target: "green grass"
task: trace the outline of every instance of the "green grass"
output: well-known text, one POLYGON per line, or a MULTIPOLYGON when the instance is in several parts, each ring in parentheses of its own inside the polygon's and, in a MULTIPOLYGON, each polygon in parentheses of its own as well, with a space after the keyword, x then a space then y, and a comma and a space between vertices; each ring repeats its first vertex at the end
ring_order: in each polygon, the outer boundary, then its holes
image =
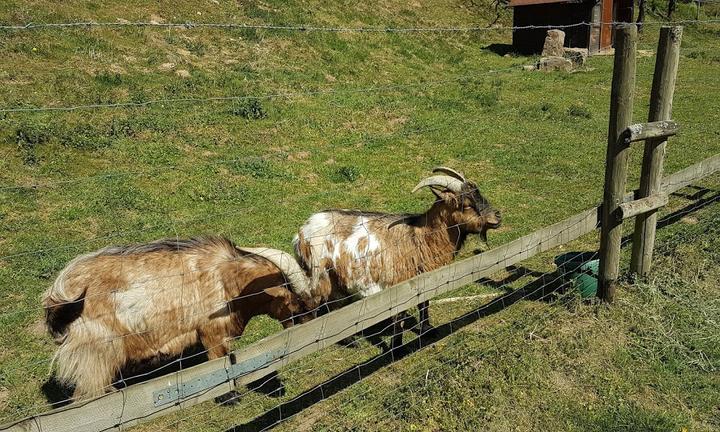
MULTIPOLYGON (((430 199, 429 194, 410 195, 410 189, 437 164, 461 168, 503 212, 504 228, 490 237, 491 248, 594 205, 601 199, 612 57, 591 57, 586 69, 570 74, 528 73, 515 66, 532 63, 533 58, 499 56, 487 48, 492 44, 511 42, 509 31, 494 31, 460 34, 313 33, 241 29, 80 28, 0 32, 0 104, 4 107, 65 106, 233 96, 238 100, 153 104, 146 107, 0 115, 0 335, 0 418, 11 418, 44 401, 41 391, 54 345, 38 326, 42 316, 38 296, 73 256, 102 246, 205 233, 225 234, 241 245, 267 245, 287 250, 295 230, 312 212, 332 206, 386 211, 423 211, 430 199), (297 94, 255 99, 246 96, 297 94), (426 83, 396 89, 389 85, 426 83)), ((475 26, 495 18, 489 4, 435 0, 427 2, 308 3, 271 1, 250 4, 231 2, 27 2, 11 0, 0 6, 0 23, 148 20, 292 24, 303 23, 330 26, 475 26)), ((686 27, 673 113, 683 129, 669 146, 666 169, 670 173, 719 152, 720 127, 717 26, 686 27)), ((290 396, 376 352, 371 346, 359 351, 332 348, 299 364, 299 371, 313 370, 312 379, 302 374, 284 376, 290 396)), ((194 409, 209 431, 247 420, 278 401, 253 394, 246 399, 253 410, 194 409)), ((630 417, 670 425, 656 412, 637 413, 633 404, 605 413, 599 404, 594 415, 565 429, 598 427, 630 417)), ((645 120, 655 57, 639 57, 634 119, 645 120)), ((280 328, 268 319, 254 321, 240 342, 245 345, 280 328)), ((358 402, 341 425, 378 412, 373 405, 358 402)), ((646 26, 639 48, 654 50, 658 26, 646 26)), ((451 411, 437 428, 461 429, 462 415, 451 411)), ((500 321, 531 315, 533 307, 508 309, 500 321)), ((572 419, 571 414, 534 407, 528 414, 572 419)), ((534 270, 552 270, 551 255, 527 263, 534 270)), ((573 325, 574 316, 546 322, 551 331, 573 325)), ((640 151, 633 151, 631 185, 637 184, 640 151)), ((450 295, 483 293, 492 289, 474 284, 450 295)), ((504 418, 501 398, 483 417, 504 418)), ((624 306, 607 313, 622 324, 630 313, 624 306)), ((499 393, 511 392, 514 381, 497 381, 499 393)), ((482 327, 499 332, 505 327, 493 318, 482 327)), ((692 9, 682 5, 675 18, 694 17, 692 9)), ((595 237, 577 243, 577 247, 594 248, 595 237)), ((461 311, 449 305, 443 316, 447 319, 461 311)), ((181 415, 148 426, 155 431, 181 415)), ((476 413, 480 408, 457 404, 457 409, 476 413)), ((528 368, 527 381, 543 370, 528 368)), ((504 338, 522 337, 511 329, 504 338)), ((425 352, 411 356, 424 363, 425 352)), ((481 245, 473 240, 465 253, 481 245)), ((578 320, 590 320, 582 308, 578 320)), ((507 11, 499 22, 510 24, 507 11)), ((383 379, 400 383, 390 373, 383 379)))

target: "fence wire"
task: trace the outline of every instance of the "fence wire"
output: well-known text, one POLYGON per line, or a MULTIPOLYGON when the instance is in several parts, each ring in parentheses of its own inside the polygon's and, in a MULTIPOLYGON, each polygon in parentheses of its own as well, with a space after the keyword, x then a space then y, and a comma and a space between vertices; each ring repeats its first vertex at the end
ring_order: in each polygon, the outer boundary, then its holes
MULTIPOLYGON (((632 23, 617 21, 589 22, 581 22, 569 24, 508 26, 497 25, 479 26, 420 27, 338 27, 307 25, 282 25, 260 24, 230 23, 189 22, 179 23, 167 23, 148 21, 124 22, 97 22, 88 21, 84 22, 46 23, 28 23, 20 25, 0 25, 0 30, 7 30, 11 31, 68 28, 88 28, 99 27, 114 28, 133 27, 199 29, 205 28, 226 29, 241 29, 290 31, 307 32, 354 33, 458 33, 517 30, 535 30, 564 29, 580 27, 626 25, 632 23)), ((644 26, 707 24, 719 23, 720 19, 690 20, 649 21, 641 23, 644 26)))
MULTIPOLYGON (((339 374, 331 377, 293 397, 259 411, 250 405, 257 401, 247 397, 275 379, 271 376, 236 391, 224 400, 224 404, 235 403, 235 411, 258 412, 257 418, 249 419, 253 426, 267 430, 294 418, 300 411, 283 413, 283 408, 289 409, 291 404, 319 390, 321 394, 319 401, 330 399, 336 391, 330 391, 334 380, 357 373, 357 381, 368 377, 363 372, 372 363, 378 361, 377 350, 384 351, 379 356, 389 356, 395 362, 406 355, 399 352, 416 342, 421 350, 426 337, 434 343, 430 331, 423 330, 423 316, 413 324, 413 316, 401 317, 418 335, 398 348, 387 342, 386 333, 396 327, 394 322, 374 324, 363 336, 367 343, 358 348, 332 352, 332 356, 345 355, 338 362, 353 365, 339 374)), ((462 305, 470 311, 436 327, 449 326, 449 333, 455 341, 462 341, 472 333, 459 330, 485 316, 487 310, 499 304, 501 310, 520 300, 542 300, 552 296, 553 300, 545 312, 531 317, 523 331, 532 325, 543 326, 551 322, 552 317, 563 312, 562 302, 577 297, 577 293, 563 284, 574 270, 546 273, 521 289, 512 290, 516 281, 495 285, 493 293, 497 298, 479 307, 469 304, 462 305), (502 296, 502 290, 511 292, 502 296)), ((143 22, 106 23, 98 22, 76 22, 72 23, 30 23, 23 25, 1 25, 0 30, 13 31, 65 28, 118 27, 207 28, 223 28, 292 31, 413 33, 422 32, 454 33, 484 31, 562 28, 595 25, 599 23, 579 23, 565 26, 473 27, 437 27, 419 28, 284 26, 223 23, 165 23, 143 22)), ((61 107, 40 107, 0 108, 0 112, 10 113, 136 107, 158 104, 212 102, 322 95, 335 93, 388 92, 412 88, 426 88, 431 86, 449 84, 477 78, 476 74, 454 79, 353 89, 336 89, 291 93, 281 93, 256 96, 224 96, 220 97, 159 99, 137 103, 96 104, 61 107)), ((184 314, 178 324, 208 312, 197 308, 202 300, 193 295, 193 287, 186 285, 185 277, 195 274, 212 272, 227 262, 208 267, 192 268, 182 261, 178 271, 153 278, 141 278, 132 282, 140 286, 174 278, 182 278, 178 288, 172 285, 153 294, 170 294, 166 290, 178 295, 181 310, 193 310, 190 314, 184 314)), ((122 393, 125 405, 133 381, 147 378, 169 367, 177 366, 180 372, 174 375, 176 389, 181 389, 184 365, 200 356, 207 355, 215 348, 240 340, 242 336, 234 336, 215 346, 203 346, 200 352, 187 355, 182 351, 176 359, 141 373, 124 376, 121 369, 119 378, 102 390, 122 393)), ((208 407, 204 405, 204 409, 178 411, 175 420, 163 427, 178 430, 197 430, 213 414, 223 417, 220 406, 208 407)), ((35 185, 1 187, 0 191, 46 188, 80 182, 122 176, 149 175, 157 170, 176 169, 175 165, 155 167, 151 171, 100 175, 35 185)), ((78 248, 88 244, 117 237, 128 237, 134 232, 122 232, 56 248, 29 250, 0 256, 0 260, 23 258, 45 253, 78 248)), ((372 233, 371 224, 384 219, 388 215, 375 215, 363 218, 355 225, 335 226, 329 235, 334 236, 363 227, 368 238, 372 233)), ((271 359, 236 378, 240 379, 266 367, 275 367, 285 358, 319 342, 315 340, 291 349, 289 340, 283 357, 271 359)), ((374 258, 401 248, 402 239, 395 244, 387 242, 376 252, 363 254, 349 260, 347 266, 368 262, 374 258)), ((85 295, 82 299, 57 304, 70 305, 79 301, 86 302, 116 300, 126 287, 118 286, 112 291, 85 295)), ((177 253, 181 253, 178 225, 190 224, 209 217, 235 214, 239 209, 180 221, 170 221, 167 228, 176 235, 177 253)), ((35 416, 49 408, 48 404, 27 406, 0 419, 4 421, 15 421, 18 417, 35 416)), ((518 332, 518 327, 506 326, 507 331, 487 340, 477 354, 501 347, 506 335, 518 332)), ((280 374, 303 383, 303 372, 307 366, 302 362, 294 362, 280 369, 280 374)), ((357 299, 357 294, 345 294, 300 315, 309 315, 357 299)), ((229 310, 231 303, 255 298, 263 292, 237 295, 212 304, 212 309, 229 310)), ((145 336, 160 329, 152 326, 140 331, 132 331, 101 342, 113 345, 119 339, 145 336)), ((18 309, 0 313, 0 319, 11 318, 22 314, 40 315, 43 309, 37 307, 29 309, 18 309)), ((465 229, 465 223, 455 223, 425 232, 419 235, 429 237, 443 231, 465 229)), ((321 341, 331 341, 358 324, 349 320, 347 328, 328 334, 323 327, 321 341)), ((393 367, 392 372, 411 380, 403 386, 411 385, 419 371, 393 367)), ((27 369, 35 372, 47 366, 47 358, 22 365, 27 369)), ((412 299, 388 305, 389 310, 404 311, 414 304, 412 299)), ((720 20, 695 20, 664 23, 644 23, 667 25, 716 23, 720 20)), ((116 426, 121 429, 138 418, 126 416, 124 406, 116 426)), ((448 278, 447 284, 478 274, 476 270, 461 274, 457 273, 448 278)), ((437 127, 413 131, 401 131, 409 134, 462 126, 455 123, 437 127)), ((433 292, 438 288, 425 282, 418 289, 417 296, 433 292)), ((439 364, 432 371, 434 377, 444 377, 454 371, 452 367, 443 375, 439 364)), ((428 360, 436 360, 444 354, 440 349, 431 354, 424 350, 428 360)), ((547 239, 563 238, 575 227, 571 226, 547 239)), ((511 67, 506 69, 492 70, 478 75, 488 75, 519 69, 511 67)), ((468 355, 465 361, 457 363, 454 368, 464 367, 474 361, 468 355)), ((88 422, 76 425, 78 430, 83 430, 96 420, 88 417, 88 422)), ((717 202, 720 198, 720 194, 702 202, 702 206, 717 202)), ((513 256, 505 256, 497 260, 496 264, 528 252, 524 250, 513 256)), ((341 410, 354 400, 334 404, 334 410, 341 410)), ((279 321, 281 325, 300 316, 295 315, 279 321)), ((336 273, 343 270, 334 265, 326 269, 336 273)), ((361 421, 378 421, 370 414, 361 421)), ((287 281, 279 286, 290 289, 294 287, 287 281)), ((89 329, 92 323, 81 320, 80 324, 89 329)), ((445 257, 449 263, 455 255, 455 251, 445 257)), ((688 214, 696 209, 688 208, 679 213, 688 214)), ((317 233, 317 238, 327 237, 328 233, 317 233)), ((387 406, 385 412, 400 412, 387 406)), ((372 390, 368 390, 356 397, 362 398, 372 390)), ((436 304, 434 310, 449 307, 436 304)), ((203 393, 192 393, 187 400, 203 393)), ((630 241, 629 237, 623 240, 623 246, 630 241)), ((596 254, 584 262, 597 259, 596 254)), ((74 402, 90 402, 90 398, 74 402)), ((210 163, 225 163, 229 161, 214 161, 210 163)), ((94 319, 109 318, 97 315, 94 319)), ((435 204, 443 201, 438 199, 430 204, 435 204)), ((365 321, 375 318, 364 316, 365 321)), ((598 24, 614 25, 618 22, 598 24)), ((388 389, 388 393, 399 389, 388 389)), ((316 238, 310 235, 306 240, 316 238)), ((72 398, 60 402, 70 402, 72 398)))

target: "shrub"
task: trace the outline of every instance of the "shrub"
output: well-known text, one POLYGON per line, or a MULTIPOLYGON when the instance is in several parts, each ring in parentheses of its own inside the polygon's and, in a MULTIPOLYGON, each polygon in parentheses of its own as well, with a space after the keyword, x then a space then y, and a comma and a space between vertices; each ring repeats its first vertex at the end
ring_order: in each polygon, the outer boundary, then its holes
POLYGON ((233 115, 240 116, 246 119, 253 120, 262 119, 267 117, 267 114, 263 107, 258 99, 247 99, 249 100, 244 100, 234 103, 231 112, 233 115))
POLYGON ((331 173, 330 178, 333 182, 354 182, 360 177, 360 173, 358 168, 354 166, 341 166, 336 169, 331 173))
POLYGON ((567 113, 569 117, 582 118, 589 119, 592 117, 592 113, 588 109, 582 105, 578 104, 574 104, 567 108, 567 113))

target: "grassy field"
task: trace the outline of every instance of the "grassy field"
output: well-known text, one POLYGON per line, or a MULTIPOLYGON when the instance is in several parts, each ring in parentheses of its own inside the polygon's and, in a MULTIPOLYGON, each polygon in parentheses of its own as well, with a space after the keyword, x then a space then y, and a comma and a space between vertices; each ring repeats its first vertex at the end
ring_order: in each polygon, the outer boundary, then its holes
MULTIPOLYGON (((339 33, 238 29, 105 27, 0 31, 0 108, 49 107, 175 100, 134 107, 0 114, 0 368, 0 422, 44 409, 43 387, 54 346, 41 327, 39 296, 66 263, 76 255, 105 246, 208 233, 225 234, 241 245, 265 245, 287 250, 294 231, 313 212, 331 206, 384 211, 422 211, 430 201, 429 193, 410 195, 411 188, 438 163, 462 169, 503 212, 504 227, 489 238, 490 248, 595 205, 601 199, 612 57, 596 56, 575 73, 545 74, 520 70, 534 58, 498 55, 511 40, 507 30, 460 33, 339 33), (176 101, 229 96, 239 99, 219 101, 176 101)), ((631 429, 719 429, 717 382, 718 351, 706 343, 718 334, 714 321, 701 321, 717 305, 714 242, 700 231, 717 228, 717 211, 707 210, 697 225, 669 227, 662 274, 645 289, 623 290, 619 307, 610 309, 573 303, 572 309, 524 302, 408 358, 307 412, 318 415, 342 404, 325 419, 285 427, 339 429, 465 430, 489 423, 497 430, 528 429, 602 430, 618 425, 631 429), (686 321, 687 338, 664 333, 676 315, 686 321), (667 358, 659 342, 677 336, 667 358), (489 341, 503 342, 503 349, 486 346, 489 341), (538 323, 539 333, 520 331, 538 323), (425 374, 435 365, 443 375, 425 374), (678 309, 663 313, 680 298, 678 309)), ((486 25, 496 17, 488 3, 439 0, 424 2, 204 2, 7 1, 0 5, 1 23, 84 21, 226 22, 410 27, 486 25)), ((670 173, 720 151, 720 25, 686 27, 673 112, 683 129, 670 146, 665 168, 670 173)), ((218 430, 244 422, 378 352, 367 345, 361 351, 333 348, 281 373, 288 394, 280 399, 252 393, 237 408, 201 407, 149 424, 146 430, 218 430)), ((652 54, 639 57, 634 119, 645 121, 654 62, 652 54)), ((277 323, 258 318, 240 341, 244 345, 279 329, 277 323)), ((646 26, 639 48, 654 50, 658 25, 646 26)), ((549 253, 526 264, 536 272, 553 270, 549 253)), ((446 321, 461 312, 457 305, 437 306, 436 315, 446 321)), ((478 283, 460 290, 469 294, 499 291, 478 283)), ((695 17, 691 6, 681 4, 677 19, 695 17)), ((639 152, 634 152, 631 184, 637 184, 639 152)), ((595 248, 595 236, 568 247, 595 248)), ((708 4, 702 15, 718 13, 708 4)), ((498 22, 510 24, 507 10, 498 22)), ((471 241, 467 253, 481 245, 471 241)))

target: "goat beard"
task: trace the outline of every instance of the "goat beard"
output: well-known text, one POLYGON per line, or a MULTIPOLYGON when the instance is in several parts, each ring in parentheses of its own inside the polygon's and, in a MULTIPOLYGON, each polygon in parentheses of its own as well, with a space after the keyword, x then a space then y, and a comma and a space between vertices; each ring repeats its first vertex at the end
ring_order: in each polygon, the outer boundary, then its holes
POLYGON ((483 229, 478 234, 480 239, 483 243, 487 243, 487 230, 483 229))

